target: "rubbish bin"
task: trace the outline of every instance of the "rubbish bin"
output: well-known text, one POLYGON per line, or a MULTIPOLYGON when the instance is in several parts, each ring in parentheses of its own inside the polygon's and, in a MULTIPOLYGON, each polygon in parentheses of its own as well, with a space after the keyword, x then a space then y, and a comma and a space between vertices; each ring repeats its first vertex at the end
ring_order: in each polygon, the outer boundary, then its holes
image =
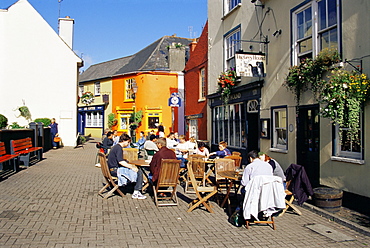
POLYGON ((338 189, 328 188, 324 187, 321 187, 313 189, 314 194, 313 195, 314 205, 330 212, 338 212, 340 209, 342 205, 343 191, 338 189))

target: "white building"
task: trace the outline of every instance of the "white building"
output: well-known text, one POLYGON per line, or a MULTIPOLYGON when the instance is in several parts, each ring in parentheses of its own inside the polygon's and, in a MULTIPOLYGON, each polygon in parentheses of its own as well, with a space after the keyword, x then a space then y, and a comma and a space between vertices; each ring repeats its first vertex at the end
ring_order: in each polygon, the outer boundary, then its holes
POLYGON ((29 123, 22 117, 17 118, 20 112, 15 110, 24 105, 29 108, 33 120, 37 118, 55 118, 59 126, 59 132, 65 146, 73 146, 76 139, 76 115, 78 70, 82 65, 82 60, 72 51, 73 29, 74 20, 68 17, 59 19, 61 38, 33 7, 27 0, 19 0, 7 9, 0 9, 0 45, 1 49, 0 64, 0 113, 8 118, 8 124, 15 122, 22 126, 29 123))

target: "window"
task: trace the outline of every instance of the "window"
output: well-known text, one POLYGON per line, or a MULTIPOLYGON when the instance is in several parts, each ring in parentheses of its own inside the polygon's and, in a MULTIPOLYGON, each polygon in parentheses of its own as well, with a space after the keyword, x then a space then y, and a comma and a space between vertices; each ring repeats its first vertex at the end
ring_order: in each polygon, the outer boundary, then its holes
POLYGON ((132 88, 134 81, 136 84, 136 80, 133 78, 125 80, 125 99, 128 100, 133 100, 133 92, 132 88))
POLYGON ((85 118, 86 116, 86 127, 103 127, 103 115, 101 111, 90 111, 92 112, 87 112, 85 118))
POLYGON ((83 95, 84 91, 84 86, 83 85, 79 85, 79 96, 81 97, 83 95))
POLYGON ((148 113, 148 129, 154 129, 158 128, 160 122, 159 117, 159 113, 148 113))
POLYGON ((120 130, 125 131, 127 132, 129 128, 129 120, 131 116, 131 114, 129 113, 122 113, 124 114, 119 114, 119 124, 120 130))
POLYGON ((242 147, 246 146, 245 141, 246 141, 245 136, 246 132, 245 131, 246 116, 245 115, 246 103, 240 103, 238 104, 230 104, 226 106, 221 106, 213 108, 213 131, 214 143, 218 143, 221 141, 226 141, 229 146, 242 147))
POLYGON ((225 48, 226 68, 235 67, 236 63, 235 62, 235 53, 240 50, 242 49, 241 44, 241 31, 240 25, 228 33, 224 36, 225 48))
POLYGON ((296 10, 293 14, 293 22, 294 52, 294 64, 298 64, 302 60, 306 58, 314 58, 322 49, 329 48, 335 48, 339 49, 339 34, 338 30, 339 10, 339 0, 322 0, 318 1, 312 1, 308 4, 296 10))
POLYGON ((94 87, 94 95, 96 96, 100 96, 100 82, 95 82, 94 87))
POLYGON ((341 130, 342 130, 341 135, 338 125, 334 125, 335 133, 335 150, 334 152, 335 156, 350 158, 357 159, 362 159, 362 151, 363 147, 362 130, 362 118, 361 116, 360 124, 360 128, 358 134, 358 138, 355 140, 351 139, 351 136, 348 135, 350 128, 346 127, 342 127, 341 130))
POLYGON ((190 119, 189 122, 189 137, 195 137, 193 138, 198 139, 198 119, 190 119))
POLYGON ((205 72, 205 68, 202 68, 200 71, 199 89, 200 94, 199 95, 199 100, 205 100, 206 94, 206 89, 205 72))
POLYGON ((242 0, 228 0, 226 1, 225 2, 226 5, 225 10, 227 11, 225 11, 226 13, 230 11, 238 5, 241 1, 242 0))
POLYGON ((273 132, 273 137, 272 144, 273 148, 282 149, 287 150, 287 109, 285 108, 274 108, 273 110, 272 108, 273 132))

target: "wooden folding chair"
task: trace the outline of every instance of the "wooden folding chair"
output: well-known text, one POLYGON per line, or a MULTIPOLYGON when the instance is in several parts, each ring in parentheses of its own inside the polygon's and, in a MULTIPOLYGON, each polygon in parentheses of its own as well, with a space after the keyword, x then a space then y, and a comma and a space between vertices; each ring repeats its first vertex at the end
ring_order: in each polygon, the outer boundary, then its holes
POLYGON ((100 153, 98 154, 101 167, 102 173, 106 181, 106 183, 104 187, 100 190, 98 194, 104 198, 105 199, 107 199, 109 197, 116 191, 123 197, 125 196, 119 188, 120 187, 116 184, 117 178, 113 178, 110 173, 105 155, 104 153, 100 153), (111 190, 104 195, 103 192, 106 192, 104 191, 109 190, 108 187, 111 190))
POLYGON ((137 148, 123 148, 123 158, 130 162, 131 161, 138 160, 138 154, 139 152, 137 148))
POLYGON ((157 207, 162 206, 178 206, 178 201, 176 193, 179 176, 180 165, 181 161, 176 159, 162 159, 159 177, 155 185, 153 185, 153 188, 155 203, 157 207), (170 194, 163 196, 158 196, 162 193, 165 194, 170 194))
POLYGON ((217 188, 214 186, 209 186, 205 187, 203 186, 198 186, 197 182, 195 178, 192 166, 188 166, 188 174, 192 183, 197 198, 190 203, 187 212, 190 212, 196 208, 201 206, 202 205, 211 213, 215 213, 212 209, 212 207, 208 201, 208 199, 217 193, 217 188))
POLYGON ((233 155, 237 156, 241 156, 241 154, 242 153, 233 151, 232 154, 233 155))
POLYGON ((290 208, 294 211, 299 215, 302 215, 301 211, 293 204, 294 199, 295 199, 293 194, 292 192, 288 190, 288 188, 291 182, 291 180, 286 182, 286 188, 285 192, 287 196, 285 197, 290 199, 285 199, 286 207, 279 215, 279 217, 281 216, 290 208))
POLYGON ((229 155, 231 156, 226 156, 225 159, 231 159, 235 161, 235 165, 236 169, 239 169, 241 164, 241 160, 242 158, 241 156, 233 155, 229 155))
MULTIPOLYGON (((201 179, 201 181, 196 180, 197 184, 203 183, 202 184, 204 187, 205 181, 204 183, 205 176, 205 172, 206 166, 205 162, 203 158, 195 157, 189 157, 188 163, 187 167, 192 167, 192 169, 195 179, 201 179)), ((187 178, 185 188, 185 193, 195 193, 195 191, 191 190, 189 190, 189 186, 191 185, 190 189, 191 188, 193 188, 193 185, 191 180, 190 179, 189 174, 187 174, 187 178)))
POLYGON ((228 180, 218 174, 218 172, 225 171, 236 171, 235 162, 233 159, 221 158, 215 160, 215 165, 214 170, 215 168, 214 174, 215 172, 215 180, 216 186, 219 192, 221 193, 223 189, 226 189, 227 191, 228 184, 228 180))

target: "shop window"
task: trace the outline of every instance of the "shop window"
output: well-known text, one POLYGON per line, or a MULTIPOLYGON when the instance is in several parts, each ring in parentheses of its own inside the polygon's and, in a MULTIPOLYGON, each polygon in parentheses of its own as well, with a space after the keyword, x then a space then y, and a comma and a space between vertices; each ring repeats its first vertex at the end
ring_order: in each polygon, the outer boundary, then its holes
POLYGON ((86 116, 86 127, 103 127, 103 115, 101 111, 94 111, 90 112, 87 112, 85 118, 86 116))
POLYGON ((246 119, 245 113, 246 105, 245 103, 239 103, 237 104, 230 104, 226 106, 221 106, 213 108, 213 131, 214 143, 218 143, 221 141, 226 141, 229 146, 240 147, 246 147, 245 127, 246 119))

